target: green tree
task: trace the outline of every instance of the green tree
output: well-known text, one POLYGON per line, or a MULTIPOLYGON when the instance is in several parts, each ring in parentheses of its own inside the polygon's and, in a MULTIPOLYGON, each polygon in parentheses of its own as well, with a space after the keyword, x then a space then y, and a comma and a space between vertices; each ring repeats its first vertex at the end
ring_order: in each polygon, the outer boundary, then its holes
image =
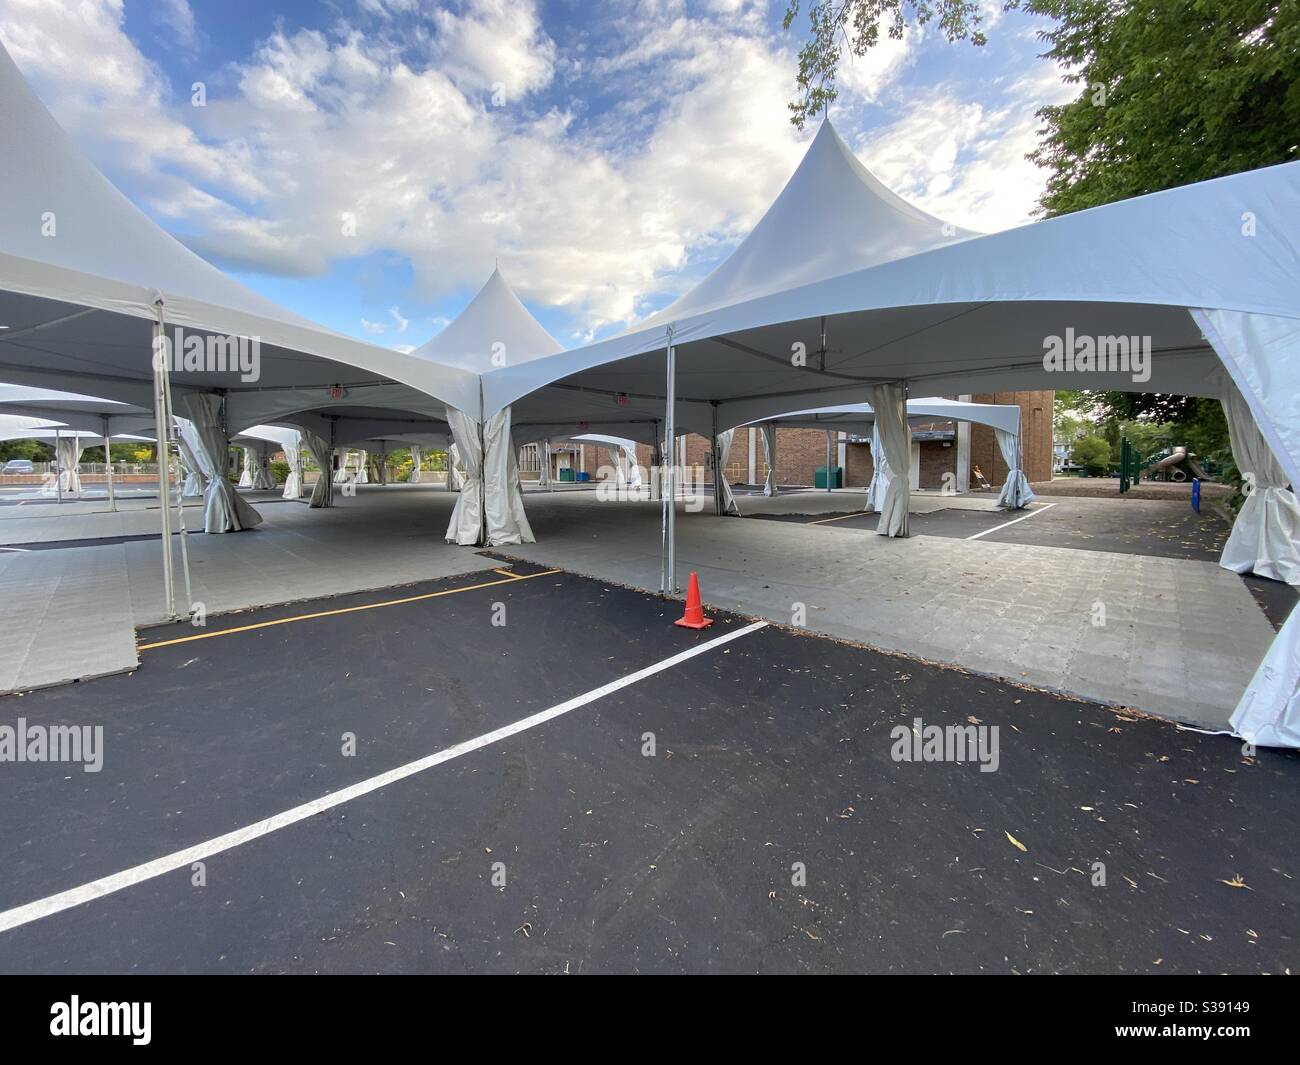
POLYGON ((1092 476, 1104 476, 1109 470, 1111 463, 1111 446, 1103 437, 1096 435, 1087 435, 1075 441, 1070 454, 1072 463, 1083 468, 1092 476))
POLYGON ((1023 8, 1055 18, 1055 27, 1041 35, 1050 46, 1045 54, 1066 68, 1083 92, 1071 103, 1043 108, 1043 141, 1030 158, 1051 171, 1040 205, 1047 214, 1061 214, 1159 190, 1296 159, 1300 154, 1300 6, 1289 0, 1034 0, 1023 8))
MULTIPOLYGON (((797 79, 799 98, 790 104, 793 123, 802 129, 807 119, 819 113, 836 98, 835 82, 843 43, 856 57, 863 57, 878 43, 882 26, 889 38, 901 39, 909 18, 920 26, 936 20, 949 42, 968 39, 977 46, 987 42, 981 30, 980 4, 971 0, 815 0, 807 7, 812 35, 800 51, 797 79)), ((800 0, 789 0, 783 23, 787 31, 797 18, 801 8, 800 0)))
MULTIPOLYGON (((1167 188, 1300 158, 1300 4, 1293 0, 1008 0, 1003 7, 1052 18, 1052 27, 1040 33, 1046 52, 1081 90, 1073 102, 1041 109, 1040 144, 1028 157, 1049 171, 1039 208, 1045 215, 1057 215, 1167 188)), ((881 31, 900 38, 909 20, 921 25, 936 19, 948 40, 984 44, 977 4, 957 0, 818 0, 807 7, 812 33, 799 55, 798 98, 789 106, 798 126, 835 98, 835 78, 843 46, 861 57, 879 41, 881 31)), ((1202 455, 1220 454, 1229 444, 1221 407, 1216 400, 1151 393, 1103 392, 1082 405, 1117 448, 1120 421, 1143 421, 1170 427, 1175 441, 1202 455)), ((800 0, 790 0, 784 23, 789 29, 800 11, 800 0)))
MULTIPOLYGON (((1041 143, 1029 157, 1050 171, 1039 208, 1048 215, 1061 214, 1167 188, 1300 158, 1300 5, 1293 0, 1009 0, 1004 6, 1051 18, 1053 27, 1038 34, 1048 47, 1044 55, 1064 67, 1081 92, 1071 103, 1042 108, 1041 143)), ((977 5, 963 0, 817 0, 808 7, 811 35, 799 54, 798 97, 789 107, 798 127, 835 98, 835 82, 842 46, 860 57, 878 42, 882 26, 889 37, 901 37, 908 19, 921 24, 937 19, 948 40, 984 44, 977 5)), ((784 21, 788 29, 799 13, 801 0, 790 0, 784 21)))
POLYGON ((53 447, 34 440, 11 440, 0 442, 0 464, 12 459, 26 459, 34 462, 48 462, 53 460, 53 447))

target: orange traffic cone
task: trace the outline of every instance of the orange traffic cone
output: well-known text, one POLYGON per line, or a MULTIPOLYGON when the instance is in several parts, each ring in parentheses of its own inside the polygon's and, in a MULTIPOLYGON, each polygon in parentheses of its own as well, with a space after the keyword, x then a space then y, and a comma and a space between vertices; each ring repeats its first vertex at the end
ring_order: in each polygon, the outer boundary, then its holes
POLYGON ((691 571, 689 579, 685 612, 683 617, 673 623, 677 626, 695 629, 703 629, 713 624, 713 619, 705 617, 702 605, 697 573, 691 571))

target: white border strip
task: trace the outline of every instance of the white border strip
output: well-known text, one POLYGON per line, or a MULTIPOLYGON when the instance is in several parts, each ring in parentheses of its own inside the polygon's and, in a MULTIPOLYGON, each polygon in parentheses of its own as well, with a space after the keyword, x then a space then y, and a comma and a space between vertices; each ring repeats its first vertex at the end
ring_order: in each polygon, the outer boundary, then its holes
POLYGON ((1029 513, 1020 517, 964 538, 967 540, 973 540, 985 536, 1032 517, 1039 513, 1057 505, 1056 503, 1049 503, 1035 509, 1029 513))
POLYGON ((307 819, 399 781, 511 737, 538 726, 730 642, 767 627, 768 623, 762 620, 717 637, 633 673, 530 716, 252 824, 154 860, 59 893, 0 913, 0 933, 75 907, 201 861, 307 819))

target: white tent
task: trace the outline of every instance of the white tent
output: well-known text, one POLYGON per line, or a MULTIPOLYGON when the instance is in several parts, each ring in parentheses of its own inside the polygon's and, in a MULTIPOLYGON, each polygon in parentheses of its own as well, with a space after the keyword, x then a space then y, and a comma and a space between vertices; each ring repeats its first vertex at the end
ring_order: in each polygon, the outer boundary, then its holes
MULTIPOLYGON (((619 410, 682 424, 715 439, 719 427, 760 420, 803 403, 870 402, 881 418, 885 456, 896 478, 906 478, 910 450, 902 446, 903 407, 909 389, 932 394, 1061 387, 1173 393, 1226 399, 1224 368, 1290 485, 1300 479, 1300 235, 1300 163, 1280 165, 1147 195, 985 236, 962 233, 883 194, 826 121, 789 184, 740 248, 693 293, 629 333, 542 360, 490 370, 482 379, 484 416, 513 405, 518 420, 614 419, 619 410)), ((1300 732, 1300 617, 1293 613, 1233 720, 1239 730, 1261 742, 1300 732), (1243 714, 1265 689, 1268 723, 1243 714)), ((671 506, 665 506, 664 588, 675 589, 671 506)))
MULTIPOLYGON (((230 432, 302 412, 349 413, 355 409, 405 410, 425 429, 447 403, 477 406, 479 388, 474 374, 345 337, 295 315, 257 295, 198 257, 143 215, 82 156, 31 91, 7 53, 0 49, 0 141, 23 149, 0 153, 0 189, 6 208, 0 215, 0 321, 10 327, 0 333, 0 376, 13 382, 82 391, 155 409, 154 344, 161 337, 180 414, 190 395, 216 395, 221 401, 215 418, 195 437, 220 447, 230 432)), ((215 517, 231 520, 231 508, 216 507, 215 517)), ((211 466, 216 456, 196 456, 211 466)))
MULTIPOLYGON (((987 425, 993 429, 997 444, 1009 471, 998 500, 998 506, 1016 509, 1026 506, 1034 497, 1021 467, 1023 453, 1020 438, 1020 407, 1013 404, 986 404, 933 397, 906 401, 907 421, 912 426, 938 420, 964 421, 987 425)), ((820 429, 872 437, 873 477, 867 492, 866 510, 879 510, 892 476, 888 464, 884 461, 875 414, 869 403, 835 405, 792 412, 767 418, 739 428, 773 426, 820 429)))
MULTIPOLYGON (((524 511, 515 450, 518 444, 541 438, 512 433, 512 417, 508 404, 496 409, 489 418, 482 417, 481 396, 468 403, 448 405, 447 418, 466 477, 455 506, 446 536, 449 543, 500 545, 535 541, 524 511)), ((497 268, 467 307, 444 330, 413 353, 417 357, 479 374, 496 367, 523 365, 561 350, 561 345, 541 326, 516 296, 497 268)))
POLYGON ((97 436, 105 447, 106 493, 112 510, 117 509, 110 450, 111 439, 153 439, 155 418, 142 408, 109 399, 23 385, 0 384, 0 413, 9 416, 56 420, 61 431, 50 436, 55 440, 56 462, 60 468, 58 490, 77 494, 81 489, 78 465, 82 451, 97 436))
MULTIPOLYGON (((234 442, 240 446, 253 441, 268 450, 272 445, 283 451, 289 469, 282 494, 285 499, 299 499, 303 493, 302 446, 300 430, 272 425, 255 425, 240 432, 234 442)), ((272 481, 265 486, 271 490, 275 487, 272 481)))
POLYGON ((594 434, 584 434, 572 437, 576 441, 603 444, 609 447, 613 462, 611 467, 618 482, 630 488, 639 488, 642 483, 641 473, 637 462, 636 441, 628 438, 594 434))

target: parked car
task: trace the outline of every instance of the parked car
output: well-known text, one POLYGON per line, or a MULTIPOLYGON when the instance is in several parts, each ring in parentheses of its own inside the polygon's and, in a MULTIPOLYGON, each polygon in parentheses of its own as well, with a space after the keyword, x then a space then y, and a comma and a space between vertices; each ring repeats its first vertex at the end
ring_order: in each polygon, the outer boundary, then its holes
POLYGON ((3 474, 30 474, 34 473, 34 468, 33 464, 30 460, 22 459, 12 459, 7 462, 2 470, 3 474))

